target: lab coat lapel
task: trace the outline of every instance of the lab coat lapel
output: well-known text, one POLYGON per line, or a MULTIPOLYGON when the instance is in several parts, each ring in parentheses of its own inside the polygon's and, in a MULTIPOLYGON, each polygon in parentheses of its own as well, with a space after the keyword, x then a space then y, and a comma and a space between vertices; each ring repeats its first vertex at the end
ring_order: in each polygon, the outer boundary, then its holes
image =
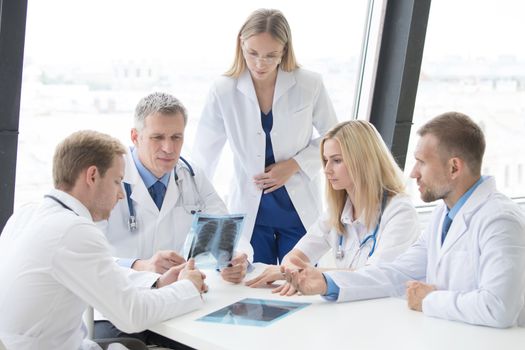
POLYGON ((139 176, 136 180, 134 184, 132 184, 132 188, 131 199, 135 202, 140 203, 140 205, 143 210, 145 209, 153 213, 158 213, 158 209, 154 202, 143 181, 139 176))
MULTIPOLYGON (((467 225, 464 211, 463 213, 461 210, 456 216, 453 221, 449 229, 448 233, 444 242, 440 250, 439 259, 441 259, 449 250, 453 248, 455 244, 461 236, 463 236, 467 230, 467 225)), ((438 240, 437 244, 441 245, 441 227, 440 227, 438 236, 438 240)), ((441 218, 444 219, 444 216, 441 218)))
MULTIPOLYGON (((169 180, 168 185, 166 189, 166 193, 162 204, 159 216, 159 220, 162 220, 166 215, 172 211, 176 204, 179 198, 180 194, 179 189, 177 185, 175 180, 173 171, 172 170, 169 180)), ((180 182, 184 181, 184 179, 180 178, 179 179, 180 182)), ((178 174, 183 173, 179 171, 178 174)))
MULTIPOLYGON (((288 72, 282 71, 279 67, 278 71, 275 88, 273 102, 274 106, 278 101, 280 97, 281 97, 290 89, 296 84, 295 76, 294 76, 293 72, 288 72)), ((252 79, 247 68, 241 75, 238 79, 237 85, 237 89, 254 102, 258 107, 258 101, 252 79)))
POLYGON ((282 71, 279 67, 274 94, 273 103, 274 106, 283 95, 296 84, 295 76, 294 76, 293 72, 288 72, 282 71))
POLYGON ((256 106, 259 106, 258 101, 253 83, 251 76, 248 69, 245 69, 243 73, 239 76, 237 83, 237 89, 256 104, 256 106))
POLYGON ((135 202, 140 204, 142 210, 147 210, 155 214, 158 213, 158 209, 155 204, 144 183, 136 167, 132 157, 129 151, 126 157, 126 165, 125 174, 123 182, 131 184, 131 194, 130 198, 135 202))
MULTIPOLYGON (((475 212, 487 201, 491 191, 491 180, 487 180, 478 187, 463 206, 457 214, 452 223, 439 255, 440 259, 450 250, 451 250, 460 238, 468 231, 468 227, 470 223, 470 219, 475 212)), ((440 240, 441 229, 440 225, 438 236, 440 240)), ((443 221, 444 215, 441 218, 443 221)))

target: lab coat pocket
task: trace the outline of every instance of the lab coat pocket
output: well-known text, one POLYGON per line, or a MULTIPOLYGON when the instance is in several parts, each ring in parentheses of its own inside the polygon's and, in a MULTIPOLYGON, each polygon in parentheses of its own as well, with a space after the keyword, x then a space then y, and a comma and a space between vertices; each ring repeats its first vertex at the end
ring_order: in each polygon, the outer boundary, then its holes
POLYGON ((300 106, 293 111, 294 116, 295 114, 300 113, 306 110, 310 110, 312 106, 312 104, 308 104, 300 106))
POLYGON ((312 117, 312 105, 308 105, 301 107, 293 112, 288 120, 288 124, 286 128, 289 132, 293 132, 294 137, 290 139, 295 140, 297 146, 303 147, 309 142, 312 135, 313 122, 312 117))
POLYGON ((449 256, 447 259, 447 270, 444 274, 449 274, 449 282, 448 289, 454 291, 465 291, 472 290, 475 282, 476 271, 474 269, 473 260, 468 251, 457 251, 455 252, 450 252, 449 256))
POLYGON ((292 113, 292 118, 297 119, 295 118, 306 119, 310 119, 311 121, 312 113, 312 106, 313 105, 309 104, 300 107, 294 111, 292 113))

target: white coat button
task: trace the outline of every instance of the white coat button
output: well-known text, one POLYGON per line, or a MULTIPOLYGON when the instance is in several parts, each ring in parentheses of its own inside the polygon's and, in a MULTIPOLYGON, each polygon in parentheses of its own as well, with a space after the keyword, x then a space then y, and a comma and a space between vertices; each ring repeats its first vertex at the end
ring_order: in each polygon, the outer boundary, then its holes
POLYGON ((263 134, 259 131, 259 132, 256 133, 259 135, 263 134))

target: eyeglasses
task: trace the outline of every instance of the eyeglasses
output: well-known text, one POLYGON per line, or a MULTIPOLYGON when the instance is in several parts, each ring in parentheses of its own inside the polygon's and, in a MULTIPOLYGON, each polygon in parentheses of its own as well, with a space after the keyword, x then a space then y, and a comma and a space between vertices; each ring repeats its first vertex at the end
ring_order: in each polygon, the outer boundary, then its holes
POLYGON ((242 44, 242 49, 245 59, 246 59, 253 62, 258 62, 270 65, 276 64, 282 57, 282 51, 276 54, 269 54, 271 55, 261 57, 255 52, 251 52, 247 50, 250 50, 243 45, 242 44))

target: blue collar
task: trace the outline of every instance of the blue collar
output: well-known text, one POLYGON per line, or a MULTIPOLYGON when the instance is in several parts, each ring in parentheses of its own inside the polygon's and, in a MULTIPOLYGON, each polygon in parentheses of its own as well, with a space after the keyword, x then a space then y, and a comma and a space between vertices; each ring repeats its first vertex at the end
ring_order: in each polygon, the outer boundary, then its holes
POLYGON ((160 179, 150 172, 142 163, 139 158, 137 149, 133 146, 131 154, 136 167, 146 187, 146 188, 150 188, 156 181, 161 181, 167 188, 169 180, 169 172, 165 173, 160 179))
POLYGON ((486 178, 486 176, 482 176, 470 189, 463 194, 453 207, 449 210, 447 214, 449 218, 453 220, 461 208, 466 202, 475 190, 486 178))

